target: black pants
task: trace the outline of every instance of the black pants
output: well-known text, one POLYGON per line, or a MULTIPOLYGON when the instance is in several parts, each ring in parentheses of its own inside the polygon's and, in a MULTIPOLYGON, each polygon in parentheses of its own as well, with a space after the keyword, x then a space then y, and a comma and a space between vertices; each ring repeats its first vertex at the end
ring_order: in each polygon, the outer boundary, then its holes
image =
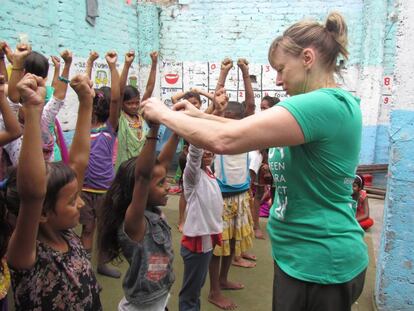
POLYGON ((288 275, 280 269, 275 262, 274 267, 273 300, 272 311, 350 311, 352 305, 360 295, 363 289, 366 269, 353 279, 348 282, 340 284, 325 285, 298 280, 288 275))
POLYGON ((212 250, 206 253, 193 253, 181 245, 181 256, 183 257, 184 265, 184 271, 182 288, 179 294, 179 311, 200 311, 200 294, 201 290, 204 285, 213 251, 212 250))

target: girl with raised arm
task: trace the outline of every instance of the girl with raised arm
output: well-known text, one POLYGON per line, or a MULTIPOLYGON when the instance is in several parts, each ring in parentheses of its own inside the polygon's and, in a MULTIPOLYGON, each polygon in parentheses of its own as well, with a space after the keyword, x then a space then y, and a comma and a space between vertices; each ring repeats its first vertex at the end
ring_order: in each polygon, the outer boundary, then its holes
POLYGON ((156 159, 155 151, 159 126, 153 123, 146 137, 146 141, 140 155, 122 163, 117 172, 116 177, 106 195, 102 218, 98 232, 98 244, 101 252, 107 254, 109 260, 120 259, 121 255, 126 259, 129 265, 123 281, 124 298, 119 303, 118 310, 127 311, 149 311, 164 310, 167 304, 170 289, 175 279, 172 269, 173 254, 171 233, 170 228, 162 214, 161 208, 166 205, 169 186, 166 179, 168 168, 174 156, 178 141, 178 136, 173 133, 156 159))
MULTIPOLYGON (((119 75, 116 66, 118 60, 116 51, 108 51, 105 56, 111 75, 111 88, 107 87, 102 87, 95 90, 95 95, 93 101, 92 127, 90 133, 90 139, 91 149, 88 166, 85 173, 85 177, 81 195, 85 203, 85 207, 81 210, 80 221, 82 228, 81 240, 86 251, 91 255, 97 218, 99 217, 99 210, 107 207, 102 205, 105 194, 112 182, 115 175, 112 161, 113 149, 116 137, 116 131, 118 127, 120 99, 119 80, 119 75)), ((110 277, 119 278, 120 272, 106 264, 105 254, 98 253, 98 262, 97 273, 110 277)))
POLYGON ((18 214, 16 226, 10 240, 7 255, 7 261, 12 274, 12 283, 16 310, 67 310, 68 306, 75 310, 102 310, 99 295, 100 290, 85 251, 78 236, 71 230, 78 225, 80 210, 84 204, 79 195, 83 183, 83 179, 89 156, 89 134, 93 95, 92 84, 86 76, 77 76, 71 80, 71 85, 77 94, 80 102, 75 134, 70 151, 69 166, 62 162, 46 163, 43 157, 40 123, 45 93, 44 82, 42 78, 28 73, 16 86, 24 108, 25 122, 23 139, 18 168, 10 173, 4 198, 4 204, 11 212, 18 214))
MULTIPOLYGON (((121 163, 133 157, 138 156, 145 142, 146 132, 145 124, 140 111, 139 110, 141 100, 139 92, 136 87, 127 84, 128 73, 135 57, 135 51, 130 51, 125 56, 125 61, 120 80, 120 87, 122 102, 122 109, 119 120, 117 157, 115 167, 116 171, 121 164, 121 163)), ((151 97, 155 84, 158 58, 158 52, 153 51, 150 55, 152 61, 150 73, 142 100, 145 100, 151 97)))

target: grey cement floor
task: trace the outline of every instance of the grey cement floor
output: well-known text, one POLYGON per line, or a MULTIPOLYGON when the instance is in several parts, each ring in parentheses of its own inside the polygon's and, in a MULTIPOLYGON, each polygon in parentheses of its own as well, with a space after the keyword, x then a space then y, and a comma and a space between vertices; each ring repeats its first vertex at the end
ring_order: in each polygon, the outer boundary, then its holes
MULTIPOLYGON (((238 291, 226 291, 225 295, 235 301, 238 305, 237 311, 248 311, 255 310, 264 311, 271 310, 273 266, 270 250, 270 244, 268 239, 265 240, 255 240, 252 252, 258 256, 257 267, 252 269, 233 267, 230 270, 230 279, 241 282, 245 285, 245 289, 238 291)), ((374 219, 375 223, 373 227, 366 233, 365 239, 368 246, 370 258, 370 264, 367 271, 364 289, 360 297, 353 307, 351 311, 374 311, 373 300, 373 294, 375 286, 375 279, 376 255, 378 252, 382 223, 383 205, 385 201, 370 199, 371 215, 374 219)), ((176 256, 174 262, 174 268, 176 276, 176 280, 171 291, 171 297, 169 303, 169 310, 174 311, 178 310, 178 295, 182 281, 183 264, 182 259, 179 254, 179 248, 181 235, 176 228, 176 224, 178 219, 178 196, 174 195, 169 198, 168 205, 163 209, 172 228, 174 249, 176 256)), ((121 280, 116 280, 103 277, 98 275, 98 280, 103 287, 103 291, 101 297, 105 310, 116 310, 117 305, 122 296, 121 280)), ((209 286, 209 280, 207 280, 201 294, 201 309, 205 311, 215 311, 221 310, 209 303, 207 299, 209 286)), ((267 222, 267 218, 261 218, 261 228, 265 228, 267 222)), ((119 267, 124 274, 126 266, 125 262, 119 267)))
POLYGON ((382 227, 383 229, 383 222, 384 204, 384 200, 373 199, 369 199, 370 212, 370 216, 374 221, 374 225, 366 232, 366 236, 371 238, 373 242, 373 246, 375 258, 376 260, 378 257, 378 251, 380 246, 382 227))
MULTIPOLYGON (((268 239, 264 240, 255 240, 252 252, 258 256, 257 267, 249 269, 234 267, 230 269, 230 279, 241 282, 245 285, 245 289, 238 291, 226 291, 224 294, 234 300, 238 305, 237 311, 248 311, 255 310, 264 311, 271 310, 273 266, 270 250, 270 244, 268 239)), ((353 307, 351 311, 374 311, 373 300, 373 296, 375 285, 375 275, 376 259, 380 243, 380 237, 381 233, 384 201, 380 200, 370 199, 370 206, 371 216, 375 222, 374 226, 366 233, 365 239, 368 246, 370 258, 370 263, 367 271, 364 289, 360 297, 353 307)), ((177 277, 175 282, 171 291, 171 298, 169 302, 169 310, 173 311, 178 310, 178 295, 182 281, 183 264, 179 252, 179 248, 181 235, 176 228, 176 224, 178 219, 178 195, 171 195, 164 211, 171 226, 175 253, 174 269, 177 277)), ((101 300, 105 310, 117 310, 117 305, 123 296, 122 285, 122 279, 113 279, 97 275, 98 281, 102 285, 101 300)), ((201 309, 204 311, 215 311, 221 310, 209 303, 207 300, 209 285, 208 279, 201 293, 201 309)), ((128 265, 124 262, 118 267, 124 275, 128 265)), ((261 223, 262 228, 265 228, 268 219, 262 218, 261 223)), ((15 310, 10 304, 9 310, 15 310)), ((79 227, 76 231, 80 232, 79 227)), ((96 260, 93 265, 96 266, 96 260)))

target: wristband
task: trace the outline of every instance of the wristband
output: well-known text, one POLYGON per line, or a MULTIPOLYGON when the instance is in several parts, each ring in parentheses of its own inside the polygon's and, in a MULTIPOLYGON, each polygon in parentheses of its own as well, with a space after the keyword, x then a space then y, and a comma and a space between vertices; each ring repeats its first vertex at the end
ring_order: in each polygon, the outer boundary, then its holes
POLYGON ((70 82, 70 80, 62 76, 60 76, 59 75, 58 80, 63 82, 67 84, 71 83, 70 82))
POLYGON ((158 136, 146 136, 146 139, 149 140, 157 140, 158 142, 159 138, 158 136))

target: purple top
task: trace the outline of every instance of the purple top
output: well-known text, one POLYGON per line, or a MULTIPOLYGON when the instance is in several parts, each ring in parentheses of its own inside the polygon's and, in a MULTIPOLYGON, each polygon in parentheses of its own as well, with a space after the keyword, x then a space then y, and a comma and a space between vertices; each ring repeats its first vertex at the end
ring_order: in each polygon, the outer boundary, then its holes
POLYGON ((116 137, 116 133, 110 124, 108 122, 104 127, 92 129, 90 134, 91 142, 91 148, 88 166, 86 170, 83 188, 86 191, 90 190, 106 191, 110 186, 114 177, 114 169, 112 161, 113 149, 116 137))

